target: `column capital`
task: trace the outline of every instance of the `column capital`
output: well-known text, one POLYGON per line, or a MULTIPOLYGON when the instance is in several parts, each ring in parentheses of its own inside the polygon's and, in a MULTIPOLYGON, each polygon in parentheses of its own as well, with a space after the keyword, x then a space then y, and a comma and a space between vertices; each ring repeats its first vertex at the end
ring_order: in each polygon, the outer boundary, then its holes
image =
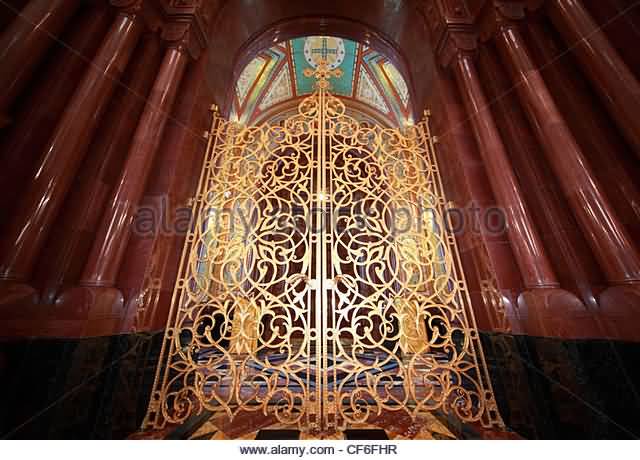
POLYGON ((154 32, 155 32, 159 29, 162 22, 162 16, 155 3, 150 0, 110 0, 111 4, 119 13, 132 16, 140 17, 148 30, 154 32))
POLYGON ((143 6, 143 0, 110 0, 111 5, 120 11, 127 13, 135 14, 141 11, 143 6))
POLYGON ((448 68, 456 57, 463 55, 475 58, 477 50, 477 44, 478 38, 476 33, 472 31, 447 30, 437 49, 437 55, 438 61, 443 68, 448 68))
POLYGON ((161 0, 160 4, 162 9, 163 21, 161 36, 169 46, 185 50, 193 60, 197 59, 203 50, 207 48, 208 42, 208 33, 214 14, 221 1, 185 0, 161 0))
POLYGON ((489 0, 486 6, 478 18, 478 27, 480 40, 484 42, 493 38, 498 30, 508 27, 513 27, 520 21, 526 18, 528 10, 538 9, 542 0, 489 0))
POLYGON ((475 55, 477 47, 477 36, 474 26, 474 19, 472 14, 464 0, 436 0, 424 3, 424 11, 428 29, 433 42, 437 61, 443 68, 448 68, 455 57, 460 54, 475 55))

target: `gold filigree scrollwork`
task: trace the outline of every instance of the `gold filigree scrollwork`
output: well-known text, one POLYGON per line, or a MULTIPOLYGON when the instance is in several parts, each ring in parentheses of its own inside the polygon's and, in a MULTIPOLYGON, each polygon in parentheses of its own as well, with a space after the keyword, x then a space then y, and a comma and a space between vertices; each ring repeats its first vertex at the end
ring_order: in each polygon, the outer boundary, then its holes
POLYGON ((344 104, 330 93, 328 81, 336 73, 321 62, 311 74, 317 79, 316 90, 299 104, 298 113, 279 125, 241 126, 215 116, 193 210, 192 230, 187 237, 145 428, 161 428, 167 423, 180 423, 206 409, 233 417, 241 411, 257 411, 310 433, 339 431, 387 411, 403 411, 415 418, 423 411, 438 411, 487 426, 502 426, 491 387, 453 235, 448 232, 450 225, 428 120, 401 130, 361 124, 346 114, 344 104))

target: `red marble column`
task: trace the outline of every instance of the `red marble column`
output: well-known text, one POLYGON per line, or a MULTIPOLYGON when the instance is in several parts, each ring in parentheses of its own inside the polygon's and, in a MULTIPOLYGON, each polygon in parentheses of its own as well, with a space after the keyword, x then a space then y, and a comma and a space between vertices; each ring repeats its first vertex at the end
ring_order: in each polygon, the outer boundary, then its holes
POLYGON ((89 148, 90 153, 85 161, 73 186, 73 192, 66 202, 40 259, 36 273, 35 282, 41 290, 40 303, 53 303, 62 286, 76 282, 80 277, 105 206, 120 171, 151 87, 162 55, 162 46, 156 34, 148 33, 142 39, 127 70, 127 76, 123 86, 119 88, 109 106, 102 123, 104 127, 96 135, 89 148))
POLYGON ((464 103, 490 182, 498 203, 506 214, 508 237, 527 290, 519 296, 518 303, 521 309, 527 313, 526 327, 529 334, 536 335, 540 334, 553 335, 557 332, 555 327, 545 324, 545 320, 553 316, 564 321, 570 321, 569 315, 584 309, 582 302, 574 295, 561 289, 526 203, 485 97, 473 60, 467 53, 458 53, 452 65, 464 103))
POLYGON ((587 81, 581 78, 580 69, 567 60, 570 56, 559 58, 564 52, 561 42, 549 33, 549 26, 540 21, 528 21, 527 25, 530 48, 538 65, 544 66, 541 72, 557 105, 562 112, 569 126, 598 179, 603 186, 613 206, 631 234, 640 234, 640 191, 633 179, 633 171, 640 171, 634 165, 637 161, 626 144, 606 112, 598 109, 599 105, 592 94, 587 81), (554 64, 545 66, 549 61, 554 64))
POLYGON ((574 138, 558 110, 539 72, 532 61, 517 26, 512 23, 501 23, 498 28, 497 37, 498 46, 513 73, 518 94, 535 132, 545 151, 549 162, 559 182, 576 218, 584 233, 610 284, 621 288, 602 293, 605 299, 616 297, 617 308, 631 310, 637 309, 638 289, 640 278, 640 258, 629 235, 602 191, 574 138))
POLYGON ((168 117, 169 118, 188 59, 188 55, 181 45, 167 50, 144 110, 135 132, 131 146, 121 173, 106 205, 105 211, 97 229, 97 234, 78 286, 63 292, 56 300, 56 307, 60 314, 75 319, 87 321, 85 331, 86 335, 98 335, 112 333, 120 329, 126 319, 124 299, 122 292, 114 286, 132 230, 132 224, 157 152, 168 117))
POLYGON ((7 134, 0 145, 0 162, 3 166, 0 170, 0 183, 13 193, 0 193, 0 225, 6 225, 16 205, 16 197, 28 188, 28 179, 36 165, 39 157, 60 116, 87 68, 87 61, 93 57, 103 38, 113 18, 108 4, 99 4, 83 11, 75 25, 65 39, 71 49, 61 48, 55 53, 42 78, 16 113, 16 122, 7 128, 7 134))
POLYGON ((478 216, 495 206, 495 200, 488 182, 485 167, 477 150, 477 144, 468 124, 468 119, 453 76, 437 67, 436 75, 429 104, 433 111, 433 132, 438 134, 438 157, 447 159, 446 168, 441 166, 443 185, 448 197, 463 212, 464 230, 456 235, 459 245, 461 260, 467 277, 468 287, 476 317, 481 329, 500 332, 520 333, 524 331, 517 305, 518 294, 523 290, 523 282, 510 245, 505 235, 490 237, 484 232, 476 230, 478 216))
POLYGON ((209 109, 213 96, 205 77, 211 63, 207 55, 202 55, 198 60, 188 67, 180 87, 179 97, 175 103, 153 166, 154 173, 150 176, 140 205, 153 209, 160 209, 163 213, 158 213, 158 219, 163 221, 155 231, 132 234, 126 250, 126 260, 118 274, 117 285, 123 294, 126 306, 126 319, 122 324, 122 331, 141 330, 157 330, 165 328, 190 214, 187 210, 188 199, 194 195, 200 173, 207 140, 199 134, 211 128, 211 113, 209 109), (164 221, 170 224, 166 231, 164 221))
POLYGON ((640 156, 640 84, 633 74, 609 42, 605 34, 598 26, 584 7, 581 0, 555 0, 547 3, 550 15, 559 30, 563 35, 577 57, 611 115, 617 122, 636 154, 640 156))
POLYGON ((131 225, 144 190, 166 123, 171 111, 188 59, 186 52, 180 47, 171 47, 167 51, 145 109, 137 129, 125 164, 116 186, 109 200, 106 211, 99 226, 89 259, 85 267, 80 284, 84 286, 92 286, 113 287, 116 279, 131 232, 131 225))
POLYGON ((0 60, 2 67, 0 74, 0 123, 0 128, 9 122, 8 112, 11 104, 21 90, 44 53, 53 42, 54 38, 59 35, 69 17, 73 14, 79 4, 79 0, 31 0, 0 37, 0 60))
POLYGON ((562 192, 546 162, 540 145, 518 100, 506 70, 499 59, 495 50, 489 43, 481 50, 477 66, 488 98, 492 101, 491 108, 522 189, 526 191, 526 198, 532 218, 538 229, 557 277, 562 286, 576 293, 587 307, 597 307, 593 289, 601 280, 599 267, 570 210, 564 200, 562 192))
POLYGON ((49 232, 93 134, 138 40, 142 28, 141 21, 136 15, 122 12, 117 17, 92 63, 67 107, 46 147, 42 158, 31 181, 30 187, 19 204, 15 217, 10 224, 4 238, 0 260, 0 279, 22 282, 28 280, 37 256, 49 232))
POLYGON ((555 287, 559 285, 526 205, 519 185, 508 159, 506 151, 495 124, 477 74, 476 69, 471 57, 460 52, 452 65, 467 113, 483 159, 492 188, 499 204, 506 214, 509 238, 522 275, 527 288, 546 287, 555 287))

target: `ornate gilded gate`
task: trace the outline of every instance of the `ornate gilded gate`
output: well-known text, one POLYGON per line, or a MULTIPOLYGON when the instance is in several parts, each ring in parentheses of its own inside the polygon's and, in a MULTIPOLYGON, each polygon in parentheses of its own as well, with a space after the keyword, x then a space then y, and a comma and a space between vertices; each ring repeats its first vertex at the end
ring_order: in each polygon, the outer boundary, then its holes
POLYGON ((455 239, 447 230, 447 211, 427 120, 402 130, 363 125, 345 114, 345 105, 328 91, 332 72, 321 62, 312 74, 317 80, 315 92, 300 103, 297 114, 276 125, 245 127, 214 116, 206 156, 193 206, 192 226, 186 240, 158 369, 144 428, 159 428, 207 410, 232 418, 242 411, 254 411, 312 433, 339 431, 387 411, 403 411, 413 417, 425 411, 438 411, 487 426, 501 426, 459 261, 455 239))

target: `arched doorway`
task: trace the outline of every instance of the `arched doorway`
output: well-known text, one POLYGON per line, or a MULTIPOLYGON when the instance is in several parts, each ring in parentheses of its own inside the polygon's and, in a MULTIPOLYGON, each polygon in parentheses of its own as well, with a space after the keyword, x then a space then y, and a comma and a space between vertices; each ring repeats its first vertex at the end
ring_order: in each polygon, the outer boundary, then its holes
POLYGON ((193 209, 192 230, 188 236, 146 424, 147 429, 182 422, 204 410, 232 419, 241 413, 260 413, 312 435, 333 433, 393 412, 414 418, 434 410, 488 427, 502 426, 481 349, 454 238, 450 232, 444 195, 427 118, 414 125, 402 76, 383 59, 377 63, 388 85, 388 95, 380 82, 373 80, 371 66, 355 70, 370 53, 367 47, 335 37, 310 36, 271 50, 290 50, 280 65, 258 56, 245 67, 236 86, 237 95, 228 121, 214 114, 207 153, 193 209), (269 89, 261 93, 255 86, 267 80, 269 89), (251 122, 269 116, 268 121, 255 126, 251 122), (293 98, 296 111, 284 104, 293 98), (269 106, 281 103, 280 113, 269 106))

